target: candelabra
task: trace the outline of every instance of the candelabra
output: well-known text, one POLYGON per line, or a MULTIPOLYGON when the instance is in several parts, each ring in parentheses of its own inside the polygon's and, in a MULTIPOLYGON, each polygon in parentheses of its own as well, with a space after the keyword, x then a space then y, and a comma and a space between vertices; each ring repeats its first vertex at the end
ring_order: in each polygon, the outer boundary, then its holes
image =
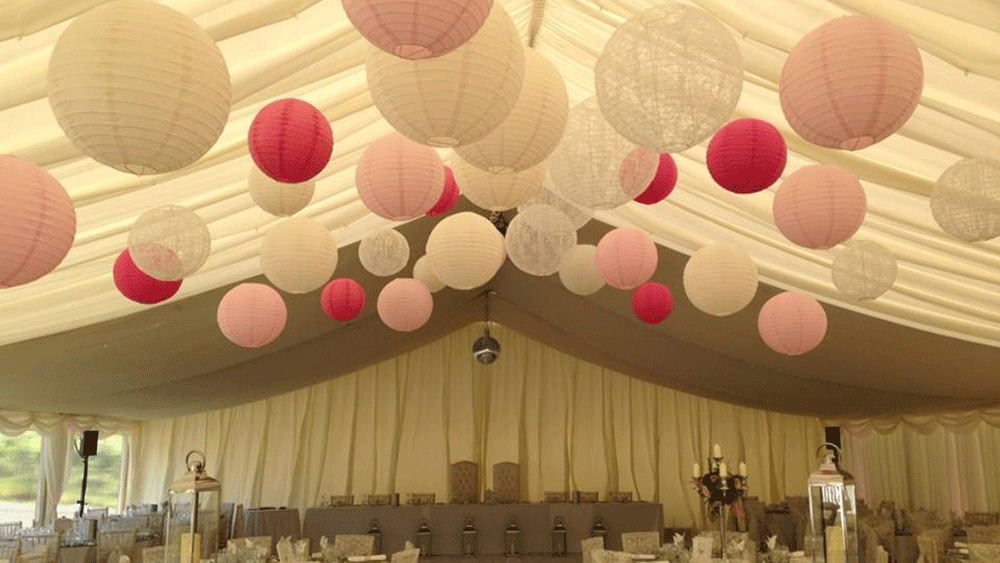
POLYGON ((727 516, 725 507, 735 505, 735 510, 741 510, 741 504, 739 504, 748 488, 748 481, 746 465, 743 461, 739 465, 739 472, 735 474, 730 474, 718 443, 713 446, 713 455, 708 458, 708 472, 703 474, 698 463, 694 463, 693 474, 693 480, 694 488, 704 500, 708 508, 709 517, 718 517, 720 529, 720 544, 722 551, 722 557, 725 558, 726 540, 726 524, 727 516))

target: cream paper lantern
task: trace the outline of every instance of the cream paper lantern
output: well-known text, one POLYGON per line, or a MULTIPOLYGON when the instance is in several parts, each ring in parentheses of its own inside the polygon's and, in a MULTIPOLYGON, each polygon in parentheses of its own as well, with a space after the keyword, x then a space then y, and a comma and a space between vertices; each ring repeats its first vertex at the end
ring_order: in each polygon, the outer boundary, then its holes
POLYGON ((281 217, 293 215, 308 206, 312 199, 315 191, 315 182, 311 180, 296 184, 286 184, 272 179, 261 171, 258 167, 252 166, 249 174, 248 185, 250 195, 255 204, 263 210, 273 215, 281 217))
POLYGON ((324 226, 315 220, 293 217, 280 222, 268 231, 263 240, 260 253, 261 266, 265 275, 272 284, 285 292, 295 294, 303 294, 319 289, 332 277, 338 262, 338 248, 335 238, 324 226))
POLYGON ((659 153, 678 152, 689 148, 706 139, 730 118, 741 95, 744 80, 742 56, 738 45, 727 28, 711 15, 699 8, 677 3, 666 3, 643 11, 622 24, 607 42, 595 66, 595 91, 600 107, 608 121, 617 131, 637 145, 654 148, 659 153))
POLYGON ((514 106, 521 90, 525 68, 524 51, 516 26, 499 2, 495 2, 488 18, 476 35, 459 48, 440 57, 420 60, 403 59, 380 50, 373 52, 366 65, 367 82, 374 103, 384 117, 396 130, 419 143, 436 147, 454 147, 478 141, 484 138, 504 121, 514 106))
POLYGON ((541 190, 546 174, 544 163, 520 172, 505 174, 496 174, 479 169, 460 159, 453 161, 453 170, 456 182, 464 196, 477 206, 490 211, 503 211, 520 206, 541 190))
POLYGON ((986 158, 971 158, 959 161, 944 171, 935 184, 931 193, 930 204, 934 219, 944 231, 966 242, 975 242, 989 240, 1000 235, 1000 161, 986 158))
POLYGON ((686 264, 683 275, 683 282, 686 294, 695 307, 708 314, 721 317, 733 314, 743 309, 752 301, 758 289, 759 277, 757 268, 751 257, 742 249, 732 244, 716 243, 703 247, 692 255, 686 264))
POLYGON ((864 240, 854 240, 846 242, 843 248, 837 253, 832 263, 831 271, 833 283, 840 292, 858 301, 876 299, 890 289, 898 275, 898 267, 894 255, 884 247, 872 241, 864 240))
POLYGON ((413 277, 423 283, 428 289, 432 293, 436 292, 446 287, 437 277, 433 271, 428 257, 426 255, 419 258, 414 265, 413 273, 413 277))
POLYGON ((610 126, 601 113, 595 98, 589 98, 573 108, 570 112, 565 134, 556 149, 547 161, 549 173, 555 193, 584 208, 605 210, 615 208, 632 200, 644 191, 654 177, 658 164, 659 155, 650 149, 644 149, 647 158, 635 158, 637 147, 619 134, 610 126), (625 174, 622 165, 631 154, 630 163, 625 174))
POLYGON ((575 246, 564 255, 559 265, 559 276, 564 287, 574 294, 585 296, 595 293, 605 286, 605 281, 595 268, 595 260, 596 246, 587 244, 575 246))
POLYGON ((221 52, 211 37, 189 17, 165 5, 147 0, 116 0, 98 6, 78 17, 62 32, 49 59, 47 82, 48 99, 60 127, 77 148, 96 161, 121 171, 139 175, 171 172, 184 168, 201 158, 218 140, 228 120, 232 98, 229 72, 221 52))
POLYGON ((426 246, 427 256, 435 276, 448 287, 461 290, 472 289, 483 285, 495 276, 506 257, 504 238, 488 219, 472 212, 461 212, 442 219, 431 231, 426 246))
POLYGON ((140 270, 157 279, 164 281, 175 281, 183 279, 197 271, 206 262, 211 251, 211 237, 207 224, 194 212, 184 207, 176 205, 167 205, 144 212, 135 222, 130 231, 128 241, 128 249, 133 261, 140 270))
POLYGON ((594 214, 593 210, 578 205, 568 200, 554 191, 551 186, 551 180, 547 177, 541 189, 525 203, 518 207, 518 213, 522 212, 529 207, 533 205, 549 205, 559 210, 569 218, 577 230, 587 224, 594 214))
POLYGON ((545 205, 535 205, 518 214, 509 224, 505 238, 507 254, 515 266, 526 273, 537 276, 547 276, 557 272, 563 256, 577 244, 577 234, 570 219, 556 208, 545 205))
POLYGON ((564 80, 554 65, 544 56, 530 48, 526 48, 524 81, 517 103, 502 124, 482 139, 474 143, 457 148, 456 152, 466 161, 479 168, 495 174, 506 174, 532 168, 546 159, 556 147, 565 130, 568 113, 568 96, 564 80))
POLYGON ((394 229, 383 229, 367 235, 361 240, 358 251, 360 261, 365 270, 377 276, 391 276, 402 270, 408 262, 410 252, 409 243, 403 235, 394 229))

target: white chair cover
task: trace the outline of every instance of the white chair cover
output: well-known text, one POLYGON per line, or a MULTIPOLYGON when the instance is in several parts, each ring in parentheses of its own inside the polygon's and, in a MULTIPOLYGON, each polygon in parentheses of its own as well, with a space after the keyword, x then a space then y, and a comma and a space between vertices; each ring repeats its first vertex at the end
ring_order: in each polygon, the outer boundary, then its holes
POLYGON ((603 537, 593 537, 582 540, 581 543, 582 563, 597 563, 593 558, 593 552, 597 550, 604 550, 604 541, 603 537))
POLYGON ((412 548, 396 552, 391 555, 391 563, 417 563, 418 561, 420 551, 419 548, 412 548))
POLYGON ((652 554, 660 548, 660 534, 655 531, 649 532, 639 532, 621 533, 623 552, 631 554, 652 554))
POLYGON ((368 556, 373 554, 374 546, 374 535, 362 534, 364 535, 336 535, 334 542, 334 554, 336 558, 343 559, 353 556, 368 556))

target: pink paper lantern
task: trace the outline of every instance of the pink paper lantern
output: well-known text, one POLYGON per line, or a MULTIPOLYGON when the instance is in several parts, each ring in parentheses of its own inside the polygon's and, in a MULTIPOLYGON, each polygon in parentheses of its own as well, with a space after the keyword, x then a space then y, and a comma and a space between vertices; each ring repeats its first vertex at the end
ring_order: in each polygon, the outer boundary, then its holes
POLYGON ((443 164, 434 149, 417 143, 397 132, 373 142, 363 153, 356 167, 356 187, 362 201, 368 209, 381 217, 392 220, 407 220, 427 214, 441 198, 445 187, 445 172, 443 164))
POLYGON ((0 288, 14 287, 34 281, 51 272, 63 261, 74 241, 76 229, 76 216, 72 201, 66 191, 54 177, 44 170, 22 159, 11 156, 0 156, 0 288))
POLYGON ((669 289, 665 286, 656 282, 646 282, 634 290, 632 297, 632 308, 637 317, 648 324, 657 324, 668 318, 672 311, 673 305, 673 298, 669 289))
MULTIPOLYGON (((660 202, 672 193, 678 178, 678 170, 675 162, 669 153, 661 153, 659 157, 658 167, 653 179, 648 186, 640 195, 635 198, 635 201, 643 204, 650 205, 660 202)), ((628 157, 625 162, 629 162, 628 157)))
POLYGON ((869 16, 853 15, 832 20, 805 35, 788 55, 779 80, 779 96, 783 111, 791 127, 807 141, 824 147, 858 150, 878 142, 897 131, 912 115, 920 99, 924 79, 921 57, 914 43, 901 29, 886 21, 869 16))
POLYGON ((118 290, 127 298, 135 302, 143 304, 155 304, 167 300, 176 294, 181 286, 183 280, 165 281, 157 279, 147 274, 137 267, 127 249, 120 253, 113 267, 113 279, 118 290))
POLYGON ((452 209, 460 194, 460 190, 455 180, 453 172, 450 167, 444 166, 445 176, 445 180, 444 189, 440 197, 434 206, 427 213, 428 216, 434 216, 443 214, 452 209))
POLYGON ((224 336, 236 345, 247 348, 259 348, 272 342, 283 332, 287 319, 287 310, 283 300, 278 292, 269 286, 257 283, 245 283, 232 288, 220 301, 217 312, 217 323, 224 336))
POLYGON ((354 280, 346 278, 339 278, 329 282, 324 288, 321 294, 321 306, 325 313, 331 318, 341 322, 347 322, 355 319, 365 306, 366 296, 363 287, 354 280))
POLYGON ((410 332, 422 327, 430 318, 433 308, 433 300, 430 292, 426 286, 418 280, 411 278, 399 278, 392 281, 383 288, 378 297, 377 304, 377 310, 380 317, 389 328, 402 332, 410 332))
POLYGON ((713 179, 723 188, 736 194, 749 194, 761 191, 771 186, 782 176, 787 160, 787 146, 780 132, 772 124, 756 119, 745 118, 733 121, 719 129, 709 143, 706 154, 706 164, 713 179))
POLYGON ((470 39, 483 24, 490 12, 494 0, 342 0, 344 9, 349 19, 362 36, 379 48, 394 55, 410 60, 438 57, 455 49, 470 39))
POLYGON ((827 165, 814 165, 801 168, 784 180, 777 190, 773 200, 772 211, 775 224, 786 238, 798 245, 814 249, 828 249, 847 240, 859 229, 866 215, 866 195, 859 181, 850 173, 839 167, 827 165))
POLYGON ((594 258, 596 270, 609 285, 618 289, 631 290, 650 280, 656 269, 658 262, 658 255, 655 245, 649 236, 641 230, 631 227, 619 227, 605 234, 598 243, 594 258))
POLYGON ((823 308, 819 302, 808 295, 795 291, 791 291, 778 294, 770 299, 762 306, 758 318, 758 331, 765 344, 774 351, 788 355, 800 355, 810 351, 821 343, 827 331, 827 317, 823 308))
POLYGON ((331 128, 324 115, 309 103, 295 99, 281 99, 273 102, 261 109, 251 124, 248 135, 248 147, 253 160, 262 172, 278 182, 293 184, 305 182, 317 176, 329 162, 334 142, 331 128))

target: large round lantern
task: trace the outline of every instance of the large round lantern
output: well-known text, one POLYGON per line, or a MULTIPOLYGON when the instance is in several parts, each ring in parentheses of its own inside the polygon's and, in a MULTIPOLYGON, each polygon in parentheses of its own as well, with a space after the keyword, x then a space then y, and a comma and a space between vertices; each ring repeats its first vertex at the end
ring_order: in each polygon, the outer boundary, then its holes
POLYGON ((930 199, 931 210, 935 220, 944 231, 964 241, 973 242, 988 240, 1000 235, 1000 161, 986 158, 963 159, 945 170, 934 185, 930 199))
POLYGON ((195 272, 206 262, 211 250, 211 237, 207 224, 194 212, 184 207, 176 205, 166 205, 148 211, 139 216, 130 230, 128 241, 128 249, 133 262, 142 270, 157 279, 168 281, 176 281, 187 277, 195 272))
POLYGON ((596 271, 595 260, 596 246, 585 244, 575 246, 564 255, 559 265, 559 278, 566 289, 575 294, 585 296, 595 293, 605 285, 604 278, 596 271))
POLYGON ((14 287, 34 281, 54 270, 63 260, 72 246, 76 231, 76 216, 72 202, 67 192, 54 177, 44 170, 22 159, 11 156, 0 156, 0 242, 0 288, 14 287))
POLYGON ((706 164, 713 179, 723 188, 734 193, 747 194, 759 192, 771 186, 782 176, 787 160, 787 146, 780 132, 772 125, 761 120, 747 118, 732 121, 717 131, 709 143, 706 154, 706 164))
POLYGON ((539 276, 548 276, 558 271, 562 257, 577 244, 577 234, 570 219, 554 207, 543 205, 535 205, 514 217, 508 227, 505 238, 507 255, 516 267, 529 274, 539 276))
POLYGON ((330 126, 323 113, 307 102, 296 99, 283 99, 272 102, 260 110, 251 124, 248 134, 248 145, 251 156, 261 171, 274 180, 286 183, 301 183, 313 179, 326 167, 331 156, 334 142, 330 126))
POLYGON ((556 208, 569 218, 577 230, 586 224, 594 216, 594 211, 576 204, 555 192, 551 187, 551 182, 546 181, 539 191, 526 202, 518 207, 519 213, 534 205, 549 205, 556 208))
MULTIPOLYGON (((635 201, 643 204, 650 205, 657 203, 661 201, 670 195, 676 185, 678 177, 678 170, 675 162, 669 153, 664 153, 659 156, 657 169, 653 178, 644 191, 634 198, 635 201)), ((629 158, 623 164, 623 166, 636 166, 635 158, 629 158)), ((636 149, 636 151, 641 151, 644 149, 636 149)))
POLYGON ((444 169, 445 175, 444 188, 442 194, 432 208, 425 214, 429 216, 436 216, 450 211, 457 201, 460 195, 460 191, 454 176, 453 170, 449 167, 445 165, 444 169))
POLYGON ((805 140, 820 146, 850 150, 862 149, 884 139, 895 132, 909 119, 919 102, 923 85, 923 66, 919 52, 911 39, 898 26, 871 16, 851 15, 829 21, 805 35, 787 56, 779 81, 779 95, 782 109, 789 124, 805 140))
POLYGON ((631 290, 650 280, 658 264, 658 255, 654 242, 644 231, 631 227, 619 227, 605 234, 598 243, 594 259, 596 270, 608 284, 618 289, 631 290))
POLYGON ((437 57, 452 51, 473 37, 483 24, 490 12, 494 0, 342 0, 344 11, 358 32, 373 44, 387 53, 407 59, 421 59, 437 57))
POLYGON ((363 153, 356 167, 355 180, 357 190, 362 201, 368 209, 381 217, 392 220, 407 220, 424 215, 433 208, 441 197, 445 186, 445 171, 439 156, 434 149, 414 142, 395 132, 372 143, 363 153))
POLYGON ((673 297, 668 287, 656 282, 646 282, 634 290, 632 297, 632 305, 633 311, 638 318, 648 324, 657 324, 668 318, 673 308, 673 297))
POLYGON ((421 328, 429 319, 433 309, 433 299, 427 287, 421 281, 411 278, 399 278, 393 280, 382 289, 377 300, 377 310, 380 317, 389 328, 402 332, 408 332, 421 328))
POLYGON ((360 242, 358 252, 360 261, 365 270, 377 276, 392 276, 404 268, 408 262, 410 252, 409 243, 403 235, 394 229, 384 229, 372 233, 364 237, 360 242))
POLYGON ((756 294, 759 280, 758 271, 751 257, 742 249, 734 245, 717 243, 703 247, 692 255, 684 268, 683 281, 686 294, 694 306, 705 313, 716 316, 726 316, 737 312, 745 308, 756 294))
POLYGON ((321 224, 315 220, 293 217, 280 222, 269 230, 261 243, 260 258, 262 270, 270 282, 280 289, 289 293, 300 294, 311 292, 323 286, 330 279, 336 268, 338 261, 338 247, 333 235, 321 224))
POLYGON ((289 184, 276 181, 266 175, 258 168, 253 166, 249 175, 248 186, 250 195, 255 204, 263 210, 273 215, 282 217, 293 215, 307 206, 312 200, 315 189, 315 182, 311 180, 296 184, 289 184))
POLYGON ((117 0, 101 4, 78 17, 63 31, 49 58, 47 86, 48 98, 57 122, 76 147, 94 160, 121 171, 139 175, 171 172, 184 168, 201 158, 218 140, 229 118, 232 97, 229 73, 224 58, 212 38, 189 17, 163 4, 147 0, 117 0))
POLYGON ((339 278, 331 281, 324 287, 320 298, 322 310, 331 318, 341 322, 347 322, 356 318, 364 308, 366 297, 364 289, 355 280, 347 278, 339 278))
POLYGON ((821 304, 812 297, 796 291, 791 291, 778 294, 767 301, 762 307, 758 316, 758 331, 765 344, 774 351, 787 355, 800 355, 810 351, 820 344, 825 336, 827 328, 827 317, 821 304))
POLYGON ((812 249, 828 249, 850 238, 861 226, 867 210, 865 193, 859 181, 850 173, 839 167, 827 165, 814 165, 801 168, 784 180, 777 190, 772 203, 773 218, 777 227, 784 236, 795 244, 812 249))
POLYGON ((445 288, 445 284, 438 279, 432 268, 428 258, 426 255, 419 258, 414 265, 413 272, 413 277, 421 282, 433 293, 445 288))
POLYGON ((440 57, 415 61, 405 59, 380 51, 375 52, 366 64, 367 83, 374 103, 386 120, 398 131, 418 143, 436 147, 453 147, 471 143, 482 139, 502 123, 516 103, 524 77, 524 50, 515 24, 499 2, 495 2, 485 23, 472 39, 453 51, 440 57))
POLYGON ((831 269, 833 283, 841 293, 859 301, 875 299, 885 293, 894 283, 898 273, 898 267, 894 255, 884 247, 872 241, 859 240, 847 242, 834 258, 831 269))
POLYGON ((259 348, 272 342, 283 332, 287 319, 287 309, 283 300, 279 293, 267 285, 255 283, 243 283, 228 291, 219 304, 217 312, 217 323, 224 336, 233 343, 246 348, 259 348))
POLYGON ((651 147, 661 153, 682 151, 704 140, 729 119, 741 95, 744 80, 742 59, 739 47, 727 28, 711 15, 699 8, 677 3, 669 3, 655 6, 637 14, 620 26, 607 42, 595 66, 596 95, 602 112, 614 128, 637 145, 651 147))
POLYGON ((462 212, 443 218, 431 231, 426 246, 427 255, 434 273, 439 280, 446 285, 455 289, 466 290, 481 286, 491 280, 502 265, 506 257, 504 239, 491 222, 486 218, 471 212, 462 212))
POLYGON ((176 294, 181 286, 183 280, 171 281, 164 281, 156 279, 142 271, 135 265, 127 249, 122 251, 116 260, 113 269, 113 279, 116 287, 123 296, 135 302, 142 304, 155 304, 167 300, 176 294))
POLYGON ((502 211, 514 208, 525 203, 542 188, 546 172, 544 163, 520 172, 504 174, 496 174, 479 169, 459 159, 454 163, 455 179, 466 198, 479 207, 492 211, 502 211))

